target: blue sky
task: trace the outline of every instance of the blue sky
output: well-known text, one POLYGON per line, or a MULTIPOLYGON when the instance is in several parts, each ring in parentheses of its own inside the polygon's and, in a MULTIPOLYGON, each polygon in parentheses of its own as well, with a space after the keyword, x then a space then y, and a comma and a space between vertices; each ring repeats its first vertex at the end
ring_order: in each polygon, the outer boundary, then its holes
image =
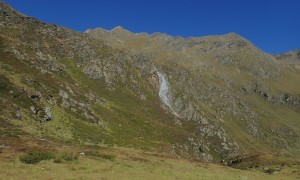
POLYGON ((176 36, 181 36, 185 37, 224 34, 231 32, 235 32, 243 36, 248 39, 264 51, 270 53, 278 53, 300 48, 300 0, 205 0, 105 0, 4 0, 17 10, 23 13, 37 18, 44 21, 64 26, 79 31, 84 31, 89 28, 101 27, 106 29, 110 29, 119 25, 133 32, 148 32, 146 33, 161 32, 176 36))

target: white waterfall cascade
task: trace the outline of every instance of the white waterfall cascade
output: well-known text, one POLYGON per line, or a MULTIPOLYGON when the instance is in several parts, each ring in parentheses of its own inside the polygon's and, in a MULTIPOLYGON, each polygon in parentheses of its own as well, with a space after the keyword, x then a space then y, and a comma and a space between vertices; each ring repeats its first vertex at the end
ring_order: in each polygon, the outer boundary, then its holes
POLYGON ((162 102, 168 107, 169 107, 173 114, 177 116, 178 118, 179 116, 174 110, 171 105, 171 99, 170 101, 171 91, 170 93, 168 82, 164 75, 160 73, 160 72, 156 70, 157 74, 159 78, 159 85, 160 83, 159 92, 159 96, 162 102))

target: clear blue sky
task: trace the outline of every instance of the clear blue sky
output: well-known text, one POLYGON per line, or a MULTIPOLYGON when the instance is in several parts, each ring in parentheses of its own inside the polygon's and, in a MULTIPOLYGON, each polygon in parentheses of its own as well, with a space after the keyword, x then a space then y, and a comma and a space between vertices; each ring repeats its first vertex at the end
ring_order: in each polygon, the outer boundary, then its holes
POLYGON ((101 27, 106 29, 110 29, 119 25, 133 32, 148 32, 146 33, 161 32, 176 36, 182 36, 184 37, 223 34, 231 32, 235 32, 247 38, 264 51, 271 53, 279 53, 294 49, 300 48, 300 0, 196 0, 3 0, 15 8, 23 13, 37 18, 44 21, 64 26, 79 31, 84 31, 89 28, 101 27))

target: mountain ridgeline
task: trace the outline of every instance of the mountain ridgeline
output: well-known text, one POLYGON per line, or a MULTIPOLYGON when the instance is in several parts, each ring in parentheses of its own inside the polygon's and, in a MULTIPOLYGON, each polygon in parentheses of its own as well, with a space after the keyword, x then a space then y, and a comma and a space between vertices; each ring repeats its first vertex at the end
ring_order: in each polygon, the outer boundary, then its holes
POLYGON ((300 81, 299 50, 275 56, 263 52, 246 39, 234 33, 218 36, 196 37, 190 38, 174 37, 164 34, 132 33, 118 26, 112 30, 90 29, 83 33, 75 31, 52 24, 45 23, 17 12, 5 3, 0 2, 0 135, 4 137, 50 139, 57 142, 75 144, 125 147, 163 153, 172 156, 204 161, 217 161, 243 154, 257 152, 265 152, 280 156, 299 157, 300 153, 300 81))

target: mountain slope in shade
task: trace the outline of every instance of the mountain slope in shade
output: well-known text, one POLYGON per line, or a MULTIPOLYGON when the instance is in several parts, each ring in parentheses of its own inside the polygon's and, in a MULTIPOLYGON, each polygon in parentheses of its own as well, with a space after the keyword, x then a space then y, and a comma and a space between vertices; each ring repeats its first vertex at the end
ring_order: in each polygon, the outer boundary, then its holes
POLYGON ((21 14, 0 1, 0 77, 1 133, 2 137, 51 139, 56 142, 87 145, 103 145, 133 148, 168 154, 173 157, 181 157, 206 161, 217 161, 243 154, 257 152, 264 152, 282 156, 299 157, 300 141, 300 72, 291 69, 275 56, 264 53, 244 38, 234 33, 224 35, 195 38, 174 37, 164 34, 132 33, 119 26, 110 31, 99 28, 81 33, 52 24, 48 24, 21 14))

